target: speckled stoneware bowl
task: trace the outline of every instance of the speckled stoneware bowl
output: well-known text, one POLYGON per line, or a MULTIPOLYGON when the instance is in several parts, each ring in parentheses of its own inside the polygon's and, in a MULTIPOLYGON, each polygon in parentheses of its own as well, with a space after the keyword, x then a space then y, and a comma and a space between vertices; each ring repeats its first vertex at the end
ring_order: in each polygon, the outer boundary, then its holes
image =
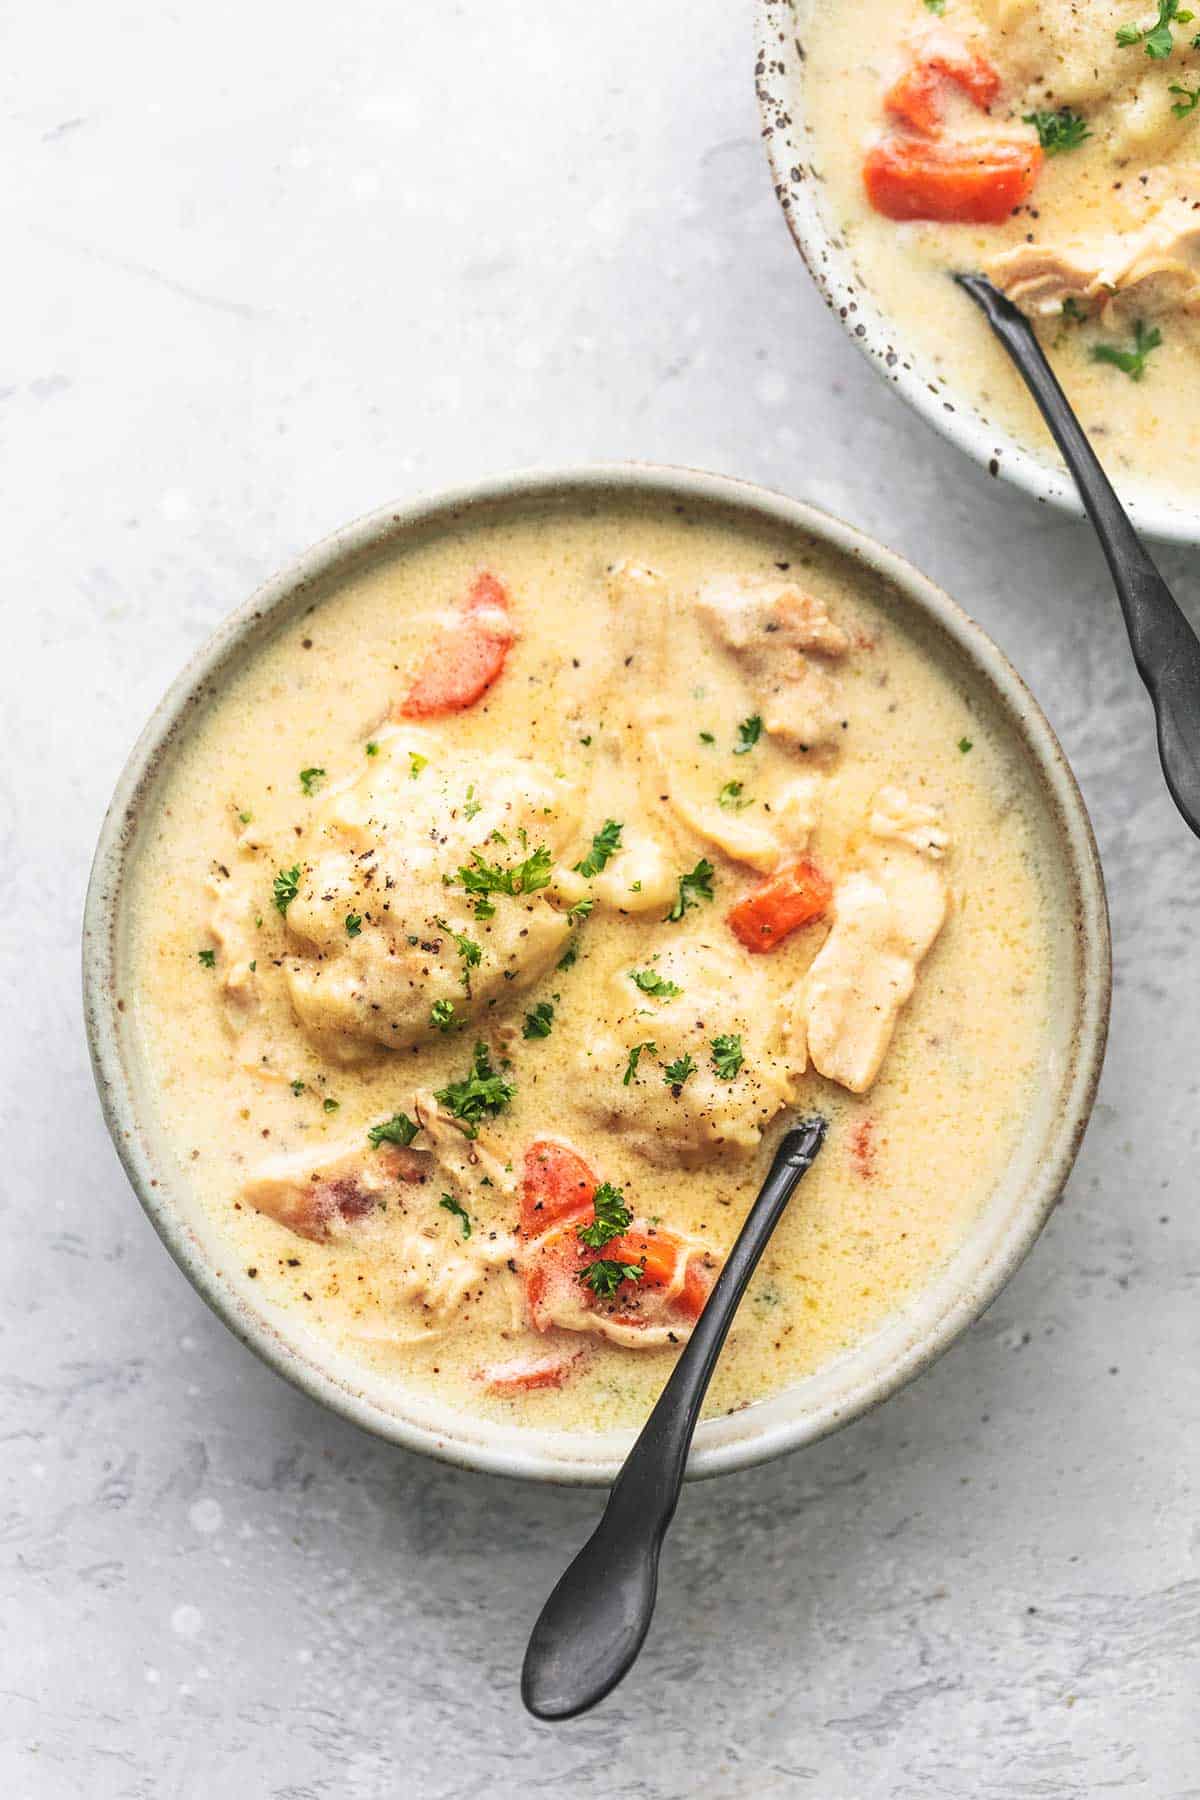
MULTIPOLYGON (((820 170, 820 156, 805 112, 803 35, 817 0, 757 0, 756 83, 764 139, 778 197, 794 240, 820 292, 852 340, 890 384, 941 433, 980 464, 1040 500, 1082 518, 1083 510, 1076 488, 1049 445, 1037 454, 948 384, 937 368, 877 305, 839 231, 820 170)), ((1148 485, 1121 484, 1121 497, 1139 528, 1158 539, 1193 544, 1200 542, 1200 510, 1148 485)))
POLYGON ((316 1399, 386 1439, 466 1466, 533 1479, 602 1484, 611 1481, 631 1440, 627 1432, 590 1437, 484 1422, 399 1390, 338 1357, 293 1315, 273 1312, 195 1203, 150 1102, 137 1021, 125 1003, 129 949, 128 878, 173 760, 224 681, 270 637, 347 573, 468 517, 484 520, 533 511, 551 521, 555 510, 615 497, 811 535, 859 565, 873 595, 938 658, 1026 773, 1048 886, 1046 904, 1054 941, 1055 983, 1043 1073, 1012 1160, 988 1205, 937 1279, 902 1305, 882 1330, 819 1372, 762 1403, 700 1425, 689 1472, 699 1477, 742 1467, 817 1439, 877 1404, 931 1362, 980 1314, 1025 1256, 1062 1189, 1088 1116, 1103 1055, 1109 1007, 1110 953, 1105 897, 1092 832, 1076 783, 1045 717, 1004 656, 946 595, 895 555, 820 511, 759 488, 703 473, 619 464, 558 474, 525 473, 373 514, 329 538, 261 590, 226 622, 177 679, 148 724, 125 767, 101 833, 87 902, 84 931, 84 1008, 98 1090, 113 1140, 143 1207, 180 1267, 225 1323, 265 1360, 316 1399))

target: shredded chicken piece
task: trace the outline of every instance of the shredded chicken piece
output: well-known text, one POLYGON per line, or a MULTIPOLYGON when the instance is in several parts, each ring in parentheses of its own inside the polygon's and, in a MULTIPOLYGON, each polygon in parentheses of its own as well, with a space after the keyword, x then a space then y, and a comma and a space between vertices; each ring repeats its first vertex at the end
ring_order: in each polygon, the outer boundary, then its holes
POLYGON ((809 968, 789 1015, 785 1033, 794 1073, 802 1074, 808 1059, 819 1073, 858 1094, 866 1091, 875 1080, 892 1039, 899 1014, 914 990, 918 967, 940 931, 947 912, 947 891, 939 864, 950 844, 933 808, 912 801, 900 790, 888 787, 876 797, 859 863, 836 886, 831 906, 832 930, 809 968))
POLYGON ((1021 245, 993 256, 984 266, 988 277, 1023 311, 1034 317, 1058 316, 1068 301, 1092 313, 1120 307, 1148 315, 1177 311, 1200 316, 1200 203, 1177 198, 1167 201, 1144 227, 1126 234, 1113 233, 1060 245, 1021 245))
POLYGON ((242 1189, 242 1198, 256 1209, 298 1235, 321 1243, 340 1236, 377 1211, 381 1202, 400 1195, 404 1187, 418 1185, 425 1180, 425 1160, 416 1151, 385 1143, 376 1150, 364 1150, 360 1139, 314 1157, 310 1152, 268 1160, 242 1189))
POLYGON ((832 619, 822 601, 787 582, 747 578, 723 578, 707 584, 699 593, 695 607, 716 641, 735 652, 744 668, 768 734, 806 750, 833 742, 843 719, 838 687, 830 671, 811 658, 838 659, 851 647, 848 635, 832 619))

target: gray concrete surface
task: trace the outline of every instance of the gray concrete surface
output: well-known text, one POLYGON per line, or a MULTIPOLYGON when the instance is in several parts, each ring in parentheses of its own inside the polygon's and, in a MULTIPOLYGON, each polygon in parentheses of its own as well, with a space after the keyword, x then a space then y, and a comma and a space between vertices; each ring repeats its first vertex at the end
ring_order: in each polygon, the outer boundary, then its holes
MULTIPOLYGON (((14 1800, 360 1800, 558 1793, 714 1800, 1055 1800, 1113 1794, 1169 1800, 1200 1796, 1199 1225, 1196 1178, 1200 856, 1161 788, 1143 700, 1089 536, 968 467, 886 392, 818 304, 777 215, 756 135, 748 5, 415 0, 322 7, 214 0, 202 8, 52 0, 8 13, 3 67, 4 330, 0 335, 4 748, 0 764, 3 1166, 0 1319, 0 1792, 14 1800), (90 850, 113 782, 142 720, 183 658, 256 582, 341 521, 383 501, 514 465, 639 456, 705 465, 769 482, 832 508, 906 552, 951 590, 1011 652, 1060 731, 1093 811, 1111 889, 1118 973, 1112 1042, 1097 1113, 1069 1192, 1030 1262, 981 1324, 923 1380, 870 1419, 794 1459, 687 1493, 667 1555, 661 1609, 638 1673, 599 1713, 563 1730, 534 1726, 518 1710, 515 1671, 540 1598, 594 1515, 596 1498, 463 1475, 371 1442, 297 1395, 236 1345, 187 1287, 142 1219, 103 1133, 81 1038, 76 939, 90 850)), ((1163 559, 1186 605, 1200 607, 1197 556, 1163 559)))

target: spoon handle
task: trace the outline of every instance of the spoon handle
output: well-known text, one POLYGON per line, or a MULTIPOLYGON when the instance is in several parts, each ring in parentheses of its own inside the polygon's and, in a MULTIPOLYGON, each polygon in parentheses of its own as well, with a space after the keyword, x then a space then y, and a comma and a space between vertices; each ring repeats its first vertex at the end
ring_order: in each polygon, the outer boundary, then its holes
POLYGON ((535 1625, 525 1657, 521 1694, 528 1711, 543 1719, 568 1718, 597 1703, 615 1686, 637 1657, 650 1624, 656 1596, 659 1552, 678 1500, 689 1449, 707 1387, 739 1301, 794 1188, 815 1160, 825 1136, 826 1121, 816 1116, 784 1134, 767 1177, 671 1375, 615 1482, 599 1525, 558 1582, 535 1625))
POLYGON ((1136 666, 1154 704, 1160 760, 1171 796, 1189 828, 1200 836, 1200 642, 1135 530, 1045 356, 1029 321, 1008 298, 981 276, 960 274, 954 278, 979 306, 1024 379, 1064 457, 1104 551, 1120 601, 1136 666))

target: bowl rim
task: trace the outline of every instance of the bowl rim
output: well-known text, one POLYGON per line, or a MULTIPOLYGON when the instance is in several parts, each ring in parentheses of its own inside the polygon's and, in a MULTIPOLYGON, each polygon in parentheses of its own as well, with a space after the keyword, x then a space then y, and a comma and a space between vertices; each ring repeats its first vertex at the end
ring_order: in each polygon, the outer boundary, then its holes
MULTIPOLYGON (((792 59, 797 49, 795 0, 756 0, 755 85, 764 144, 778 199, 793 240, 816 287, 854 345, 891 387, 945 438, 977 464, 1041 502, 1082 521, 1087 515, 1070 474, 1032 454, 1007 428, 991 422, 909 343, 860 282, 846 248, 831 229, 817 195, 825 184, 811 164, 800 101, 802 88, 792 59)), ((1200 544, 1200 511, 1147 487, 1120 487, 1120 498, 1138 528, 1162 543, 1200 544)))
POLYGON ((502 1430, 446 1407, 444 1428, 432 1428, 389 1411, 291 1342, 221 1272, 187 1217, 179 1181, 180 1204, 155 1161, 126 1060, 128 1044, 118 992, 118 926, 141 800, 192 714, 212 695, 230 658, 321 582, 369 554, 488 506, 500 508, 567 500, 636 498, 695 504, 809 534, 892 585, 935 634, 947 639, 1002 710, 1035 769, 1068 862, 1081 983, 1073 1046, 1038 1169, 978 1271, 876 1376, 792 1418, 755 1430, 752 1407, 736 1417, 745 1428, 724 1441, 713 1441, 732 1416, 701 1423, 687 1471, 692 1479, 744 1468, 812 1442, 872 1409, 927 1367, 984 1311, 1023 1260, 1059 1197, 1086 1127, 1103 1061, 1111 995, 1111 949, 1104 882, 1090 820, 1065 754, 1023 680, 987 634, 945 593, 898 554, 816 507, 754 483, 674 465, 626 462, 519 471, 377 509, 328 535, 267 581, 198 648, 169 687, 130 751, 100 831, 85 904, 82 940, 83 1006, 90 1056, 104 1119, 134 1192, 173 1259, 217 1316, 272 1368, 314 1399, 379 1437, 464 1468, 562 1484, 609 1485, 634 1435, 622 1432, 554 1454, 537 1450, 526 1428, 502 1430))

